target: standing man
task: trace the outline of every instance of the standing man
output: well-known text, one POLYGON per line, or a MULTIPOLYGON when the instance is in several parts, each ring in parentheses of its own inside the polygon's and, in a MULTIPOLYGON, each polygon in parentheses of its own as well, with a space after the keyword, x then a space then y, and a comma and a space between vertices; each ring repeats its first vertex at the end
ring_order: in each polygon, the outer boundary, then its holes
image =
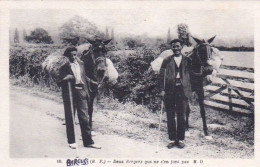
POLYGON ((159 78, 159 82, 161 93, 162 98, 163 96, 166 111, 167 115, 167 123, 168 131, 170 142, 167 146, 169 149, 175 146, 179 148, 184 148, 185 146, 184 142, 185 136, 185 116, 188 105, 188 100, 191 96, 190 73, 189 69, 190 65, 190 59, 182 55, 181 51, 183 47, 183 43, 180 39, 175 39, 170 42, 171 48, 172 49, 164 51, 172 55, 164 59, 160 71, 159 78), (177 125, 176 127, 175 114, 177 115, 177 125))
POLYGON ((74 149, 78 148, 75 140, 75 136, 74 123, 72 113, 73 112, 74 116, 76 111, 71 111, 71 98, 73 102, 74 110, 77 110, 80 126, 82 137, 84 147, 88 147, 100 149, 101 147, 96 144, 95 145, 93 139, 92 141, 91 131, 88 120, 87 107, 88 89, 87 90, 86 76, 83 62, 77 58, 77 48, 73 47, 69 47, 65 50, 64 54, 70 61, 60 68, 60 81, 59 85, 61 86, 62 90, 62 94, 64 105, 65 115, 66 127, 67 137, 68 143, 70 148, 74 149), (71 92, 69 92, 69 86, 68 82, 72 84, 71 92), (70 97, 70 93, 72 94, 72 98, 70 97))

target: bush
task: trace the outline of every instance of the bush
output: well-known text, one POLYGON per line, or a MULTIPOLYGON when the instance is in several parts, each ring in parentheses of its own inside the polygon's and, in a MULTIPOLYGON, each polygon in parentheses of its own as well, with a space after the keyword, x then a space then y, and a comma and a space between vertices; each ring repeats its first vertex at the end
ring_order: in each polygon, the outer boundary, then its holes
MULTIPOLYGON (((117 84, 112 87, 113 96, 118 99, 122 102, 134 101, 136 104, 140 104, 145 105, 150 109, 155 111, 161 106, 157 103, 161 101, 160 100, 158 85, 158 76, 154 74, 150 67, 150 63, 160 54, 161 50, 160 48, 156 49, 152 49, 144 47, 142 48, 138 48, 135 52, 131 53, 127 56, 119 55, 113 55, 112 53, 107 57, 110 57, 118 71, 120 75, 117 84)), ((110 86, 105 86, 108 88, 110 86)))
MULTIPOLYGON (((108 56, 112 61, 118 71, 119 75, 118 83, 114 85, 105 84, 104 89, 105 92, 112 92, 114 97, 118 99, 119 101, 124 102, 134 101, 137 104, 145 105, 146 106, 153 111, 155 111, 159 108, 160 96, 159 97, 158 81, 157 77, 150 68, 150 64, 163 50, 167 48, 167 45, 161 44, 158 49, 153 49, 145 47, 139 47, 134 50, 124 51, 115 51, 109 52, 108 56)), ((10 47, 10 77, 14 77, 19 78, 22 76, 27 76, 33 84, 45 85, 52 88, 58 90, 57 86, 50 78, 42 69, 41 64, 49 54, 54 52, 64 47, 57 45, 31 45, 19 45, 17 44, 10 47)), ((26 80, 25 77, 21 77, 23 78, 23 84, 26 80)), ((28 80, 28 85, 32 85, 31 84, 28 80)))
POLYGON ((53 42, 52 38, 50 37, 52 36, 49 36, 47 31, 42 28, 35 28, 37 29, 33 30, 29 36, 25 36, 25 40, 30 43, 34 43, 39 44, 39 43, 48 44, 52 44, 53 42))
MULTIPOLYGON (((42 69, 41 65, 42 63, 49 54, 57 50, 58 49, 60 49, 64 46, 52 45, 32 45, 28 44, 26 45, 14 45, 10 47, 9 55, 9 65, 10 77, 19 78, 23 77, 23 81, 25 81, 24 77, 28 77, 33 84, 44 84, 52 88, 57 89, 56 85, 42 69)), ((30 85, 29 81, 27 85, 30 85)))

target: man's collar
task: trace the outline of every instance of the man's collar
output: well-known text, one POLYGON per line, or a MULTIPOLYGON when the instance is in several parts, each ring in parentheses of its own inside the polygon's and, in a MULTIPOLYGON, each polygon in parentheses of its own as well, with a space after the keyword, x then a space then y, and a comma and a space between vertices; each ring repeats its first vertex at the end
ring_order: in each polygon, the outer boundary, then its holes
MULTIPOLYGON (((180 56, 177 57, 183 57, 183 55, 181 53, 180 56)), ((174 58, 176 56, 173 55, 170 57, 174 58)))
POLYGON ((72 64, 78 64, 77 58, 76 60, 75 58, 74 62, 69 62, 72 64))

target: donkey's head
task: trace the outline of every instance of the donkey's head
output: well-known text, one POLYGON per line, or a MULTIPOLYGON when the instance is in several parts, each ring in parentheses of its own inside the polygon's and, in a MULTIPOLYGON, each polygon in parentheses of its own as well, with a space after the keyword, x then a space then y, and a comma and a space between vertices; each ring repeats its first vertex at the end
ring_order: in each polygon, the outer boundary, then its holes
POLYGON ((104 76, 106 69, 106 56, 107 52, 106 45, 112 40, 104 40, 96 39, 95 41, 91 40, 88 40, 88 41, 92 46, 92 54, 91 54, 94 67, 94 72, 96 75, 97 80, 100 81, 104 76))
POLYGON ((215 36, 207 40, 202 39, 204 40, 197 39, 199 38, 191 37, 197 42, 197 46, 196 44, 194 51, 194 56, 193 58, 197 59, 199 64, 206 64, 209 59, 211 58, 212 54, 212 46, 210 44, 215 38, 217 36, 215 36))

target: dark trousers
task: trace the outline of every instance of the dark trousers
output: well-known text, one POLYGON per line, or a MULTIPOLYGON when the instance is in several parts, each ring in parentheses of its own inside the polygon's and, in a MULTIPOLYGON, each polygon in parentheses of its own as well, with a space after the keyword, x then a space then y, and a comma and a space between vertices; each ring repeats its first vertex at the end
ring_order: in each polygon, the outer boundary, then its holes
POLYGON ((177 86, 174 88, 174 92, 167 93, 165 99, 165 107, 167 115, 167 123, 169 138, 171 141, 176 140, 184 140, 185 138, 185 118, 186 110, 188 105, 188 101, 184 94, 183 87, 181 86, 177 86), (175 113, 177 116, 177 126, 176 128, 175 113))
MULTIPOLYGON (((87 110, 88 109, 85 90, 83 90, 73 89, 73 100, 74 112, 77 111, 82 137, 84 147, 85 146, 92 144, 94 144, 94 142, 92 139, 91 134, 91 130, 89 124, 87 110)), ((69 144, 75 143, 75 137, 73 119, 72 115, 71 106, 70 108, 71 103, 68 97, 69 95, 68 91, 68 87, 65 83, 62 86, 62 94, 64 105, 65 116, 66 126, 67 139, 69 144)))

